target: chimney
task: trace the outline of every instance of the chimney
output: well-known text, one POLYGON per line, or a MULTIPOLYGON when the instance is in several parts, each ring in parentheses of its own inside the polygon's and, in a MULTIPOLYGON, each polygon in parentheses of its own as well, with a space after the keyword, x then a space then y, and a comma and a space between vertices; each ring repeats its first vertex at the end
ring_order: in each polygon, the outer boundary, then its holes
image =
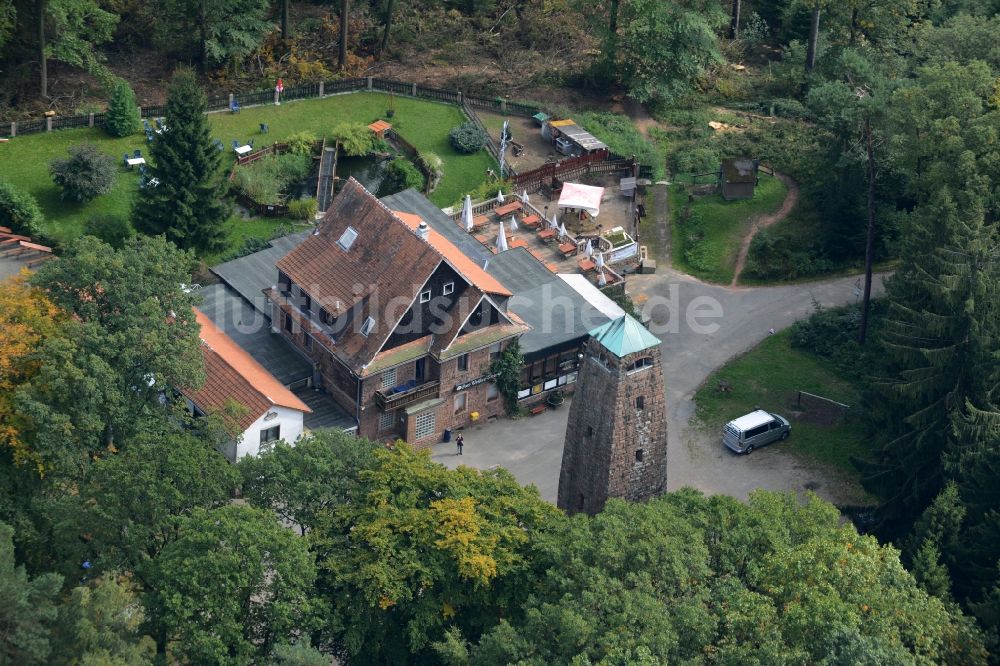
POLYGON ((416 233, 422 240, 427 241, 429 234, 429 227, 425 221, 421 221, 416 229, 416 233))

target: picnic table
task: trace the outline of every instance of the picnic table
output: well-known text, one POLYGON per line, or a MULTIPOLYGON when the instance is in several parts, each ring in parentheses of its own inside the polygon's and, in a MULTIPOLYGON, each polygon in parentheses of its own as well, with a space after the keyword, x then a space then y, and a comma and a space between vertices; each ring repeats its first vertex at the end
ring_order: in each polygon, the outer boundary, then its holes
POLYGON ((522 209, 522 204, 519 200, 496 208, 493 211, 497 216, 502 217, 513 213, 522 209))
POLYGON ((146 160, 142 157, 136 158, 128 158, 126 161, 127 166, 130 168, 137 166, 146 164, 146 160))
POLYGON ((477 233, 479 234, 474 234, 474 238, 484 245, 488 245, 491 241, 491 236, 487 233, 477 233))
POLYGON ((551 228, 547 228, 542 230, 538 234, 539 238, 546 241, 556 238, 557 230, 551 228))
POLYGON ((596 269, 596 264, 592 259, 586 258, 578 262, 578 266, 582 272, 587 272, 596 269))
POLYGON ((485 215, 480 215, 473 218, 473 224, 474 228, 482 227, 488 225, 490 221, 488 215, 484 214, 485 215))
POLYGON ((248 145, 242 145, 234 148, 235 153, 240 156, 245 155, 249 153, 253 150, 252 146, 248 145))
POLYGON ((529 253, 536 259, 543 264, 546 263, 546 257, 543 253, 538 250, 532 249, 528 249, 529 253))
POLYGON ((567 242, 559 245, 559 250, 563 255, 565 257, 569 257, 577 253, 577 247, 575 243, 567 242))
POLYGON ((531 228, 537 228, 540 223, 540 217, 536 214, 531 214, 524 217, 521 222, 525 226, 531 228))
POLYGON ((527 241, 523 238, 514 238, 509 244, 510 249, 522 247, 528 247, 527 241))

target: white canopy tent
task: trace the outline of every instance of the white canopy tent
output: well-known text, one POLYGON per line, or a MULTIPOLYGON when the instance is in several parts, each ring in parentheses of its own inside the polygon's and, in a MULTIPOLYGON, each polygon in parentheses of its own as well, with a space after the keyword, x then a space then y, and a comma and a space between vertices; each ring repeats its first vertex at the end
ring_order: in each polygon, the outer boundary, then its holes
POLYGON ((605 188, 574 183, 564 183, 560 194, 558 209, 583 209, 593 217, 598 217, 600 210, 600 206, 605 188))

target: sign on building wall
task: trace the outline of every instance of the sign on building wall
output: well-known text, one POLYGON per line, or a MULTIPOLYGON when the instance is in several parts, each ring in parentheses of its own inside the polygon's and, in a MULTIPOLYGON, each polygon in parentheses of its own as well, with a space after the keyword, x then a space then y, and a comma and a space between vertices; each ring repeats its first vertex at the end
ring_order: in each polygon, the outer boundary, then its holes
POLYGON ((492 381, 497 376, 494 372, 455 386, 454 391, 459 392, 464 391, 475 386, 492 381))

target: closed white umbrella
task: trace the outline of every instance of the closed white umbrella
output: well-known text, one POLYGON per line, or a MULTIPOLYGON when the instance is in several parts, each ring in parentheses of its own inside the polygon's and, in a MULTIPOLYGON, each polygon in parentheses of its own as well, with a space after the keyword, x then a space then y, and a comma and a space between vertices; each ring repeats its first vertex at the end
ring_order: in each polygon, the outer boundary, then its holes
POLYGON ((473 231, 474 227, 472 204, 470 195, 466 195, 463 206, 462 215, 462 220, 465 230, 470 232, 473 231))
MULTIPOLYGON (((603 257, 603 252, 598 252, 596 255, 595 264, 598 269, 601 270, 603 269, 605 264, 603 257)), ((603 270, 602 273, 603 276, 603 270)))
POLYGON ((512 235, 514 231, 518 230, 518 226, 514 215, 512 215, 509 224, 512 235))
POLYGON ((557 219, 557 214, 553 212, 553 216, 549 222, 549 227, 553 229, 558 229, 559 227, 559 223, 557 219))
POLYGON ((497 195, 496 200, 498 204, 503 204, 504 202, 504 197, 502 191, 503 190, 499 190, 497 195))
POLYGON ((603 270, 601 270, 600 273, 599 277, 598 286, 602 286, 600 287, 606 286, 607 282, 607 280, 605 274, 603 270))
POLYGON ((568 236, 568 234, 564 224, 561 224, 559 230, 559 234, 560 238, 563 238, 568 236))
POLYGON ((496 248, 498 252, 502 252, 508 249, 504 227, 501 221, 499 228, 499 232, 496 244, 496 248))
POLYGON ((585 246, 583 254, 585 258, 590 258, 593 254, 593 250, 592 241, 588 239, 586 246, 585 246))
POLYGON ((527 204, 525 205, 529 204, 529 196, 526 190, 527 189, 523 189, 520 198, 522 203, 527 204))

